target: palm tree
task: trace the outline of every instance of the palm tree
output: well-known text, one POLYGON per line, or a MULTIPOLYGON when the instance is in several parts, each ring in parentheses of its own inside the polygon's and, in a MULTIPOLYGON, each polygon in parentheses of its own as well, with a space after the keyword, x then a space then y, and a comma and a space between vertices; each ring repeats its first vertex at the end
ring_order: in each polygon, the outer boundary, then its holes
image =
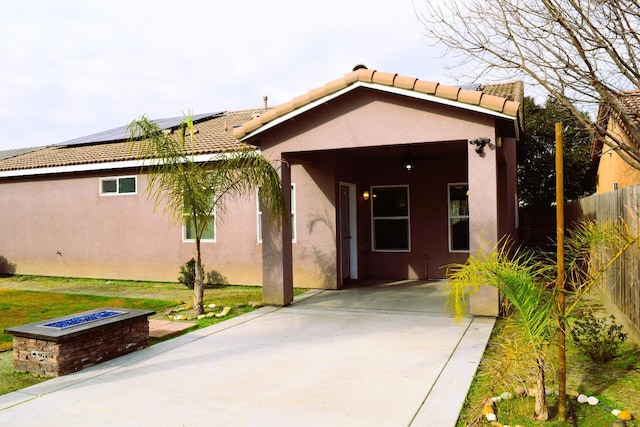
POLYGON ((212 226, 213 214, 224 212, 224 199, 237 197, 259 186, 264 207, 269 210, 272 222, 282 218, 285 204, 281 182, 277 171, 270 161, 250 147, 239 147, 237 151, 220 153, 214 160, 199 162, 194 157, 194 125, 191 116, 187 115, 178 128, 177 136, 166 132, 145 116, 129 124, 131 150, 137 151, 143 160, 143 167, 147 170, 149 178, 147 189, 147 196, 155 201, 154 210, 164 201, 165 212, 171 214, 174 220, 182 221, 192 233, 195 241, 195 258, 194 310, 201 315, 204 311, 203 301, 204 291, 204 275, 201 258, 201 240, 203 235, 212 226))
MULTIPOLYGON (((491 285, 498 289, 514 312, 514 320, 523 340, 528 343, 537 370, 534 420, 547 420, 549 416, 545 393, 545 353, 548 347, 556 315, 556 272, 556 258, 523 250, 513 251, 507 240, 499 243, 488 253, 469 257, 465 264, 451 264, 447 269, 450 302, 454 316, 458 319, 466 314, 466 294, 485 285, 491 285)), ((571 296, 571 304, 566 310, 562 322, 569 316, 580 300, 623 255, 632 246, 640 240, 640 235, 634 235, 622 221, 597 223, 589 220, 581 220, 572 226, 565 243, 565 285, 562 291, 571 296)))
POLYGON ((466 312, 466 295, 469 289, 476 290, 483 285, 490 285, 496 287, 513 308, 516 325, 523 335, 523 339, 531 345, 532 353, 537 369, 534 420, 548 420, 549 414, 545 391, 545 355, 549 340, 550 330, 550 323, 553 319, 554 301, 552 294, 545 286, 547 268, 537 260, 534 253, 520 250, 513 253, 506 241, 498 243, 487 255, 470 256, 465 264, 453 264, 448 267, 447 272, 449 291, 449 301, 456 319, 460 319, 466 312))

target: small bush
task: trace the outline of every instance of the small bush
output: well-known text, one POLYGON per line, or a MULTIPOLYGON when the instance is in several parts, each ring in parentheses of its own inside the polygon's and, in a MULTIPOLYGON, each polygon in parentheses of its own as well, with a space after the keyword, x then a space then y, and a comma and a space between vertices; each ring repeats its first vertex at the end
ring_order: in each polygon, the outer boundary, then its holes
POLYGON ((616 324, 614 316, 598 319, 589 313, 581 319, 576 320, 571 332, 574 342, 578 348, 589 356, 592 361, 597 362, 605 362, 614 358, 618 353, 619 348, 626 338, 626 336, 621 325, 616 324))
POLYGON ((194 289, 195 281, 195 265, 196 263, 194 257, 180 267, 180 275, 178 281, 186 286, 190 289, 194 289))

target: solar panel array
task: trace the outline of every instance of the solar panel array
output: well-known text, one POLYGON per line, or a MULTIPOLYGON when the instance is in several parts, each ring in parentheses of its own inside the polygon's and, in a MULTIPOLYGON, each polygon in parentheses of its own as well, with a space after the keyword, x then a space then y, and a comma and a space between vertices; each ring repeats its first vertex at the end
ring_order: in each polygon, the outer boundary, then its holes
MULTIPOLYGON (((55 146, 63 146, 86 145, 102 143, 126 141, 130 139, 130 133, 128 129, 128 125, 77 138, 57 144, 55 146)), ((171 118, 157 119, 150 120, 162 129, 175 129, 184 121, 185 117, 175 117, 171 118)), ((208 113, 195 115, 191 116, 194 123, 220 116, 222 112, 216 113, 208 113)))

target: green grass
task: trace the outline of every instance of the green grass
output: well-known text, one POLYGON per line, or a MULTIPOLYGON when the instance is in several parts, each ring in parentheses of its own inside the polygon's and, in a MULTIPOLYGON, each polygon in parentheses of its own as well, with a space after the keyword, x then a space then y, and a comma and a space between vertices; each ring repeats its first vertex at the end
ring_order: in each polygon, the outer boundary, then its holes
POLYGON ((180 304, 181 300, 141 299, 133 298, 111 297, 92 295, 68 294, 49 292, 12 290, 0 288, 0 339, 0 351, 11 349, 13 336, 4 333, 4 329, 14 326, 62 316, 103 307, 111 307, 139 309, 162 311, 172 306, 180 304))
MULTIPOLYGON (((570 399, 578 425, 582 427, 597 427, 610 426, 615 419, 609 409, 627 409, 636 417, 640 417, 640 349, 632 343, 625 342, 620 356, 607 363, 595 363, 579 351, 568 337, 567 344, 567 389, 590 396, 596 396, 601 403, 595 406, 579 403, 574 399, 570 399)), ((517 331, 511 328, 505 319, 499 318, 468 394, 457 427, 490 425, 481 415, 484 399, 499 395, 505 391, 513 392, 516 386, 522 382, 529 383, 532 367, 528 362, 525 349, 514 348, 517 341, 512 338, 517 331)), ((557 398, 549 395, 550 420, 546 422, 533 421, 534 397, 526 397, 500 402, 495 409, 498 419, 502 424, 517 425, 528 427, 563 427, 572 425, 570 421, 560 422, 557 417, 557 398)), ((558 390, 555 382, 557 351, 555 346, 551 346, 547 359, 546 388, 558 390)), ((640 426, 636 420, 626 422, 628 427, 640 426)))

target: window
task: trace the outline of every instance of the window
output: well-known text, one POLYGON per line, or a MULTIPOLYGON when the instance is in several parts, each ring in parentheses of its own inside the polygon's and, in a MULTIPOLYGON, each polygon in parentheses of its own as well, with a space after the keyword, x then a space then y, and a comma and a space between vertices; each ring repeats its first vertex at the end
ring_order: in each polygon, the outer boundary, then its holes
POLYGON ((371 195, 372 205, 372 238, 374 251, 410 251, 410 245, 409 200, 409 191, 408 186, 380 186, 378 187, 372 187, 371 195))
MULTIPOLYGON (((296 201, 295 184, 291 184, 291 215, 292 237, 292 242, 296 242, 296 201)), ((262 204, 261 197, 260 188, 258 188, 256 200, 257 212, 257 239, 258 243, 262 243, 262 204)))
POLYGON ((137 194, 137 184, 135 176, 128 176, 124 177, 120 177, 100 178, 100 195, 109 195, 132 194, 137 194))
MULTIPOLYGON (((201 242, 215 242, 216 234, 216 229, 215 206, 212 211, 212 214, 208 216, 208 220, 207 227, 203 232, 201 236, 201 242)), ((195 240, 196 235, 192 215, 188 214, 185 208, 185 212, 183 214, 184 218, 183 229, 183 241, 189 242, 195 240)))
POLYGON ((452 252, 469 252, 469 218, 468 195, 468 183, 454 183, 448 185, 448 196, 449 250, 452 252))

